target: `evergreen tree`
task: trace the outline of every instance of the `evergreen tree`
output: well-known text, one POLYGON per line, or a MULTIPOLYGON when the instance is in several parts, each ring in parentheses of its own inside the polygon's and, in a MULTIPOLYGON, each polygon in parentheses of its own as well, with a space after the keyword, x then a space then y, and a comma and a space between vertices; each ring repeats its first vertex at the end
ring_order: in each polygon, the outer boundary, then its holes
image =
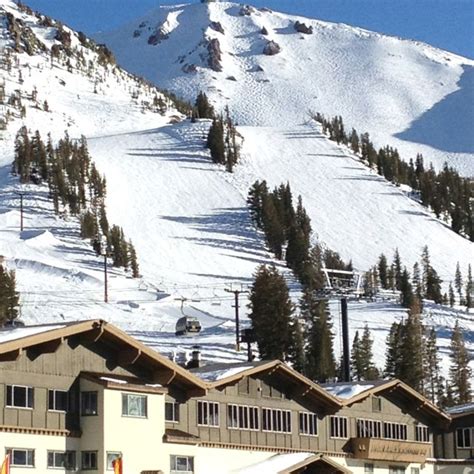
POLYGON ((9 271, 0 264, 0 326, 2 326, 8 321, 12 321, 18 317, 19 307, 19 295, 16 289, 16 283, 15 272, 12 270, 9 271))
POLYGON ((207 95, 201 91, 198 95, 195 104, 197 111, 198 118, 202 118, 213 119, 215 115, 213 106, 209 102, 207 95))
POLYGON ((400 295, 400 302, 403 307, 409 308, 413 303, 414 298, 412 286, 410 282, 410 277, 408 272, 405 267, 402 273, 401 273, 399 285, 400 295))
POLYGON ((432 326, 426 337, 424 366, 425 380, 424 384, 425 390, 425 396, 434 403, 443 406, 445 402, 444 389, 444 381, 441 375, 440 362, 440 358, 438 354, 437 342, 435 329, 432 326))
POLYGON ((474 295, 474 288, 472 276, 472 271, 470 263, 468 266, 468 274, 466 282, 466 297, 465 299, 467 308, 471 308, 474 307, 474 303, 473 299, 474 295))
POLYGON ((364 380, 375 380, 379 378, 379 371, 375 366, 373 360, 373 353, 372 349, 373 345, 373 340, 371 336, 370 331, 366 323, 364 330, 360 343, 360 347, 362 362, 362 376, 364 380))
POLYGON ((132 277, 135 278, 139 278, 140 275, 139 270, 139 266, 136 251, 131 241, 129 241, 128 246, 128 259, 130 263, 130 267, 132 272, 132 277))
POLYGON ((336 366, 333 348, 333 339, 332 326, 326 301, 317 301, 314 295, 311 291, 306 291, 303 295, 304 302, 302 304, 302 315, 308 322, 307 353, 306 352, 307 369, 307 373, 310 378, 322 382, 327 381, 334 378, 336 373, 336 366))
POLYGON ((421 277, 420 268, 418 262, 415 262, 413 269, 412 284, 414 292, 417 298, 421 303, 423 295, 422 285, 422 281, 421 277))
POLYGON ((274 359, 287 360, 291 347, 294 347, 292 339, 291 320, 293 309, 289 296, 288 288, 283 277, 274 266, 268 267, 264 265, 258 267, 249 297, 250 318, 259 350, 261 359, 274 359))
POLYGON ((396 288, 396 289, 401 291, 402 268, 401 260, 398 248, 395 251, 393 263, 394 273, 396 288))
POLYGON ((384 254, 381 254, 379 258, 378 265, 378 273, 380 281, 381 286, 384 290, 388 288, 387 265, 387 259, 384 254))
POLYGON ((305 346, 304 333, 300 323, 296 318, 290 328, 292 333, 291 344, 289 350, 289 360, 292 364, 294 369, 303 374, 306 374, 306 361, 305 346))
POLYGON ((450 307, 453 307, 455 303, 455 297, 453 287, 451 282, 450 281, 449 287, 449 291, 448 296, 449 294, 449 299, 448 299, 450 307))
POLYGON ((216 119, 215 117, 209 130, 207 141, 207 146, 210 151, 211 157, 214 163, 221 164, 226 164, 226 157, 224 137, 224 127, 222 118, 216 119))
POLYGON ((354 378, 358 381, 363 380, 363 364, 361 346, 361 341, 359 337, 359 333, 360 332, 356 331, 353 342, 352 346, 351 357, 351 364, 352 374, 354 378))
POLYGON ((459 404, 470 403, 472 400, 472 385, 472 372, 469 366, 469 355, 465 346, 464 338, 460 327, 457 320, 452 333, 451 341, 450 354, 451 364, 449 370, 449 380, 453 395, 453 400, 455 404, 459 404))
POLYGON ((460 304, 462 304, 463 297, 462 296, 463 284, 463 280, 460 268, 460 265, 458 261, 457 263, 455 273, 455 278, 454 283, 456 291, 458 295, 460 304))
POLYGON ((386 359, 384 372, 386 376, 394 378, 399 378, 402 355, 402 323, 393 322, 386 340, 386 359))

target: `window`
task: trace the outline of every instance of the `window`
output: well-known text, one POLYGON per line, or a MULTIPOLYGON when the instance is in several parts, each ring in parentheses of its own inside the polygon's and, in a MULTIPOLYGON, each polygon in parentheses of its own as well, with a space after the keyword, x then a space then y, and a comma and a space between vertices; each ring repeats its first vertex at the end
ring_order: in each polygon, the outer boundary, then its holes
POLYGON ((98 392, 94 391, 90 391, 86 392, 81 392, 81 415, 85 416, 94 415, 98 415, 98 392))
POLYGON ((6 406, 10 407, 25 408, 33 408, 34 404, 34 390, 32 387, 13 385, 7 385, 6 390, 7 390, 6 399, 6 406))
POLYGON ((382 410, 382 399, 379 397, 374 396, 373 398, 372 396, 372 411, 375 412, 381 412, 382 410))
POLYGON ((416 425, 415 428, 415 440, 421 442, 429 442, 429 429, 427 426, 421 425, 416 425))
POLYGON ((137 417, 147 418, 147 397, 144 395, 126 394, 122 394, 122 416, 137 417))
POLYGON ((68 407, 68 392, 60 390, 48 390, 48 410, 63 411, 67 411, 68 407))
POLYGON ((278 409, 262 408, 262 427, 263 431, 268 431, 284 433, 291 433, 291 411, 278 409))
POLYGON ((123 456, 121 452, 107 452, 107 470, 112 470, 114 469, 113 462, 123 456))
POLYGON ((76 451, 48 451, 47 456, 47 467, 51 469, 54 468, 60 468, 70 470, 76 470, 76 451))
POLYGON ((407 425, 389 422, 383 422, 383 437, 387 439, 406 440, 407 438, 407 425))
POLYGON ((6 453, 8 455, 10 455, 10 460, 11 466, 34 467, 34 449, 7 448, 6 453))
POLYGON ((165 421, 172 422, 179 422, 180 419, 179 414, 180 405, 176 402, 165 402, 165 421))
POLYGON ((299 431, 301 435, 318 436, 317 421, 317 415, 313 413, 303 412, 299 412, 299 431))
POLYGON ((411 474, 420 474, 420 469, 415 467, 412 467, 411 470, 411 474))
POLYGON ((403 474, 407 471, 405 471, 405 467, 401 466, 389 466, 389 474, 403 474))
POLYGON ((330 436, 333 438, 348 438, 348 421, 346 417, 330 416, 330 436))
POLYGON ((190 456, 185 456, 171 455, 171 474, 193 474, 194 472, 193 468, 194 462, 194 458, 190 456))
POLYGON ((470 448, 473 446, 471 428, 459 428, 461 429, 457 429, 456 435, 457 441, 457 447, 460 448, 470 448))
POLYGON ((237 405, 229 404, 227 408, 228 412, 228 427, 231 429, 259 430, 259 412, 258 407, 247 406, 243 405, 237 405))
POLYGON ((97 470, 98 468, 98 455, 97 451, 82 451, 82 469, 85 470, 97 470))
POLYGON ((364 474, 373 474, 374 472, 374 464, 369 463, 365 463, 364 466, 364 474))
POLYGON ((381 422, 375 420, 357 419, 356 424, 357 422, 357 437, 364 438, 381 438, 381 422))
POLYGON ((219 402, 198 401, 198 425, 206 426, 219 427, 219 402))

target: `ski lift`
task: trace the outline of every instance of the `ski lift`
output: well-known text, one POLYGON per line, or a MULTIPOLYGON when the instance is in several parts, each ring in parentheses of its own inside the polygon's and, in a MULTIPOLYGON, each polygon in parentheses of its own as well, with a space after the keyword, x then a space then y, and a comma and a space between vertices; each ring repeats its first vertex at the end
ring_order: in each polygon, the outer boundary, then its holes
POLYGON ((213 290, 213 296, 211 302, 211 306, 221 306, 221 302, 218 295, 217 294, 215 288, 213 290))
POLYGON ((196 317, 190 316, 184 316, 179 319, 176 324, 175 333, 176 336, 180 336, 191 335, 196 334, 200 332, 202 328, 200 322, 196 317))

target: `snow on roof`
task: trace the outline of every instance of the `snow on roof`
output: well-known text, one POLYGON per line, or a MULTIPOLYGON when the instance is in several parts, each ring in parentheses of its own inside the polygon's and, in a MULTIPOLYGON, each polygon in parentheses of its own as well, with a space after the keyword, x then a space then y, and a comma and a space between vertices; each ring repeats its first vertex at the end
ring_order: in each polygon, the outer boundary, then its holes
POLYGON ((331 394, 340 398, 347 399, 351 398, 361 393, 374 387, 377 384, 345 383, 338 383, 336 384, 323 385, 323 388, 331 394))
POLYGON ((23 338, 34 335, 53 330, 60 329, 67 326, 64 324, 52 324, 50 325, 42 325, 36 326, 16 327, 4 329, 0 330, 0 344, 23 338))
POLYGON ((301 462, 314 455, 313 453, 292 453, 288 454, 277 454, 266 460, 236 471, 240 474, 250 474, 273 473, 277 473, 292 466, 301 462))
POLYGON ((121 384, 126 384, 128 383, 126 380, 114 378, 103 376, 99 378, 101 379, 100 380, 114 383, 121 384))
POLYGON ((213 382, 224 379, 231 376, 252 368, 255 367, 252 365, 246 365, 242 366, 228 368, 224 368, 213 370, 196 372, 195 375, 208 382, 213 382))
POLYGON ((469 403, 461 405, 460 405, 448 408, 445 410, 451 415, 455 415, 462 414, 473 411, 474 413, 474 403, 469 403))

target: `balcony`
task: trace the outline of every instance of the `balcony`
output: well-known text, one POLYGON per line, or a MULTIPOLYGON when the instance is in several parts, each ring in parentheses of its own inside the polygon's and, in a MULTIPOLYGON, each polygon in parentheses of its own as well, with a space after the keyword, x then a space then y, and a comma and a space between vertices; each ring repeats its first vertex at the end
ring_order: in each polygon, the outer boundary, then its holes
POLYGON ((390 461, 399 462, 403 462, 424 463, 430 452, 431 444, 412 441, 393 440, 373 438, 351 438, 352 450, 355 458, 361 459, 390 461))

